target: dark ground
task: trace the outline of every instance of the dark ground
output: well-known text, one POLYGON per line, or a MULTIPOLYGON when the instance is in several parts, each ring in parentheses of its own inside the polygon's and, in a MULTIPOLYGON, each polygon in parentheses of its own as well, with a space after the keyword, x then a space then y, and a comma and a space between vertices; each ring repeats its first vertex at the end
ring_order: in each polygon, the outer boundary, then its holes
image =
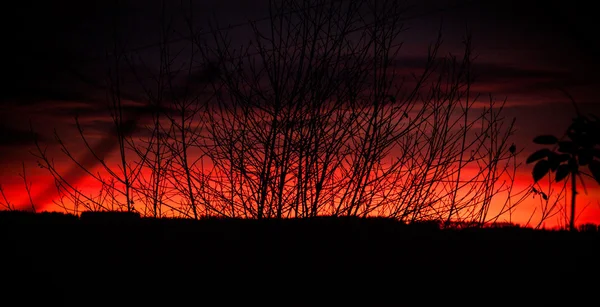
POLYGON ((517 228, 440 230, 430 225, 406 225, 386 219, 344 219, 322 218, 307 220, 210 220, 198 221, 167 219, 81 217, 53 214, 20 214, 0 212, 0 305, 5 306, 29 306, 36 303, 44 305, 169 306, 193 305, 200 306, 245 305, 311 306, 318 305, 351 306, 440 306, 502 306, 527 305, 600 306, 600 233, 596 231, 574 233, 517 228))

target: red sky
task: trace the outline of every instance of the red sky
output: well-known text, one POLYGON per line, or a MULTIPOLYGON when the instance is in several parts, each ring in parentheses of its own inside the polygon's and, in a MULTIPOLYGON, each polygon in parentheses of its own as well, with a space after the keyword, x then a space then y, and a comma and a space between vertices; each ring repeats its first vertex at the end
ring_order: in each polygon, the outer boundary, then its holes
MULTIPOLYGON (((466 24, 472 32, 475 52, 478 56, 473 67, 478 76, 473 91, 492 94, 499 99, 506 99, 505 118, 516 118, 516 132, 512 140, 523 152, 518 158, 523 164, 527 155, 538 148, 531 141, 538 133, 561 134, 576 112, 561 90, 566 90, 574 97, 582 111, 600 115, 595 90, 599 84, 597 55, 599 50, 591 25, 590 7, 548 4, 544 7, 535 1, 469 1, 431 0, 419 3, 407 24, 410 28, 405 35, 405 49, 401 57, 408 68, 418 68, 428 44, 432 42, 442 21, 444 52, 459 52, 466 24), (433 8, 447 8, 437 12, 433 8)), ((3 36, 9 38, 9 54, 4 56, 7 63, 6 74, 10 79, 2 93, 1 105, 0 182, 9 199, 16 203, 23 202, 23 181, 18 175, 24 161, 35 202, 41 207, 38 193, 51 183, 50 174, 36 166, 36 160, 28 152, 32 147, 28 129, 30 120, 44 144, 52 145, 54 127, 72 148, 82 148, 78 142, 73 118, 76 113, 81 114, 89 133, 103 134, 107 129, 108 112, 103 112, 102 74, 101 61, 110 34, 106 30, 111 23, 105 1, 87 2, 63 1, 53 5, 40 3, 34 11, 31 5, 18 4, 14 11, 5 10, 2 20, 3 36), (91 79, 84 83, 67 66, 91 79)), ((158 40, 151 30, 157 16, 151 3, 129 0, 129 8, 121 24, 121 33, 131 48, 146 46, 158 40)), ((224 24, 235 24, 265 16, 260 2, 248 5, 236 0, 197 2, 202 20, 212 8, 224 24)), ((591 180, 587 185, 587 196, 580 190, 578 223, 600 223, 600 188, 591 180)), ((526 223, 531 215, 539 214, 540 196, 532 196, 513 213, 515 222, 526 223)), ((531 165, 523 165, 517 173, 516 186, 524 188, 531 184, 531 165)), ((66 165, 66 159, 55 147, 49 146, 56 163, 66 165)), ((549 228, 564 223, 564 217, 557 216, 544 224, 549 228)), ((141 49, 141 55, 150 57, 156 53, 156 48, 141 49)), ((47 205, 48 210, 57 209, 47 205)))

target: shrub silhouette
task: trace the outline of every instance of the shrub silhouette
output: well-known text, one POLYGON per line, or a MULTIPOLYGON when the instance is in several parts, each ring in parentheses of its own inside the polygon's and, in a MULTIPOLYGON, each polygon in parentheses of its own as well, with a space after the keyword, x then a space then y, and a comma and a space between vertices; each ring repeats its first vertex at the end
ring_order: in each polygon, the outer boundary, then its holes
POLYGON ((77 221, 79 219, 76 215, 64 213, 56 212, 42 212, 36 213, 29 211, 13 210, 11 211, 0 211, 0 224, 12 224, 10 223, 23 224, 69 224, 77 221))
POLYGON ((537 182, 550 172, 555 172, 555 181, 558 182, 570 176, 571 182, 571 212, 569 228, 571 231, 575 231, 575 209, 577 189, 577 176, 579 176, 583 185, 583 178, 582 174, 587 175, 593 178, 600 184, 600 149, 596 146, 600 145, 600 125, 597 117, 593 115, 589 117, 579 114, 573 120, 566 133, 567 140, 560 139, 553 135, 540 135, 534 138, 533 142, 537 144, 546 145, 554 145, 554 149, 544 148, 533 153, 527 158, 526 163, 529 164, 537 161, 533 168, 532 175, 535 183, 537 182), (585 167, 591 174, 586 174, 581 171, 585 167))
MULTIPOLYGON (((400 288, 409 295, 423 286, 430 276, 438 280, 440 276, 467 276, 485 271, 505 273, 458 282, 429 284, 427 290, 459 290, 480 291, 472 287, 484 286, 494 294, 489 282, 512 282, 508 276, 526 271, 542 274, 538 286, 563 286, 567 281, 551 279, 557 274, 571 274, 570 260, 576 259, 587 268, 591 268, 595 257, 581 257, 593 251, 600 237, 591 224, 587 232, 552 231, 513 227, 506 223, 497 223, 498 228, 437 228, 443 221, 408 223, 387 218, 369 218, 321 216, 312 218, 266 219, 213 218, 197 219, 138 218, 123 212, 82 213, 83 220, 94 218, 109 220, 116 217, 123 224, 99 223, 90 226, 83 222, 60 227, 64 220, 57 218, 53 225, 15 223, 8 225, 0 223, 0 230, 15 235, 4 239, 3 247, 7 252, 1 255, 9 265, 4 268, 3 277, 11 282, 11 290, 18 287, 13 278, 18 277, 25 283, 27 278, 43 284, 56 297, 46 298, 46 303, 64 298, 64 302, 94 299, 100 292, 102 301, 130 301, 143 306, 142 300, 164 299, 171 305, 180 305, 172 301, 181 290, 205 289, 202 299, 212 300, 219 289, 236 293, 246 289, 257 291, 266 285, 279 297, 296 297, 298 289, 311 289, 301 297, 318 302, 324 296, 356 300, 356 287, 360 287, 359 295, 397 303, 397 293, 391 290, 400 288), (333 291, 323 294, 317 291, 330 291, 330 284, 346 286, 347 291, 333 291), (103 288, 105 279, 114 283, 112 289, 103 288), (36 264, 35 257, 43 253, 46 260, 36 264), (191 281, 189 275, 202 276, 191 281), (389 275, 400 276, 390 281, 389 275), (159 286, 161 291, 150 292, 159 286), (381 294, 382 287, 389 295, 381 294)), ((517 288, 526 290, 526 279, 517 279, 517 288)), ((508 297, 522 299, 517 292, 507 291, 508 297)), ((275 296, 250 297, 263 302, 275 296)), ((577 275, 590 272, 578 271, 577 275)))
POLYGON ((600 229, 597 224, 587 223, 585 224, 583 224, 578 227, 579 231, 584 232, 595 233, 599 231, 600 229))
POLYGON ((126 211, 84 211, 81 215, 80 220, 84 222, 91 223, 126 223, 135 222, 141 219, 140 214, 136 212, 126 211))

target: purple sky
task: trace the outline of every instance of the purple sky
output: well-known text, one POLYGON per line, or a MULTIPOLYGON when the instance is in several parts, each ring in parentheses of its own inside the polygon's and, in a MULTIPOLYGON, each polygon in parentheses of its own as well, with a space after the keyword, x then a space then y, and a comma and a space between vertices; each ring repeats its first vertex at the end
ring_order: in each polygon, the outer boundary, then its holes
MULTIPOLYGON (((600 67, 597 57, 600 50, 592 24, 595 18, 591 4, 568 2, 562 4, 527 0, 518 1, 408 0, 416 6, 408 13, 405 56, 407 65, 418 65, 428 44, 435 40, 436 32, 442 24, 445 51, 460 52, 460 41, 467 25, 472 33, 475 52, 478 56, 474 68, 478 76, 476 89, 494 94, 499 99, 507 98, 506 118, 517 117, 518 139, 519 147, 530 147, 533 136, 542 133, 558 133, 564 129, 574 114, 573 108, 560 90, 567 90, 578 102, 582 111, 600 114, 595 91, 600 81, 597 72, 600 67)), ((26 151, 30 147, 29 120, 33 121, 40 138, 49 142, 52 138, 52 128, 62 129, 68 137, 73 124, 73 115, 78 114, 95 121, 104 107, 102 88, 102 64, 104 52, 111 37, 112 20, 108 15, 115 12, 106 1, 68 1, 13 2, 13 9, 4 9, 0 19, 3 42, 4 75, 0 101, 0 169, 5 177, 14 179, 15 167, 23 160, 35 167, 26 151)), ((149 46, 157 41, 159 1, 120 1, 126 7, 119 12, 121 19, 119 33, 130 48, 149 46)), ((208 18, 217 15, 220 25, 237 24, 265 16, 266 1, 215 0, 194 2, 196 26, 206 28, 208 18)), ((150 58, 156 55, 156 48, 141 48, 141 55, 150 58)), ((183 23, 176 21, 176 28, 183 29, 183 23)), ((176 15, 183 16, 180 11, 171 11, 176 15)))

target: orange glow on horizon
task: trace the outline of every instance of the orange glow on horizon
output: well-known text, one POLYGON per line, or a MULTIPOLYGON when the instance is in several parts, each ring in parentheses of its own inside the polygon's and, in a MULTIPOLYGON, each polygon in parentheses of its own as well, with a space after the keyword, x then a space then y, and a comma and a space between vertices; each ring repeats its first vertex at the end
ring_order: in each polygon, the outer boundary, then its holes
MULTIPOLYGON (((524 226, 535 227, 539 223, 542 228, 553 228, 565 226, 568 222, 568 208, 570 208, 570 193, 558 200, 552 194, 549 198, 549 203, 558 202, 553 216, 540 223, 541 211, 545 202, 541 195, 531 195, 525 199, 510 212, 506 212, 498 217, 497 222, 510 222, 524 226)), ((577 201, 577 224, 593 223, 600 224, 600 188, 591 184, 587 184, 587 195, 580 189, 577 201)), ((34 174, 28 174, 28 181, 32 183, 30 191, 34 199, 35 206, 37 211, 48 211, 65 212, 64 208, 56 204, 59 200, 56 192, 47 199, 35 198, 48 185, 53 185, 53 179, 49 174, 38 173, 34 174)), ((0 181, 7 199, 14 205, 21 204, 20 209, 30 210, 30 205, 29 197, 25 191, 22 178, 17 176, 3 176, 0 181)), ((84 194, 96 197, 101 189, 101 184, 91 178, 87 178, 78 183, 77 187, 84 194)), ((513 190, 517 192, 527 189, 532 183, 531 174, 522 168, 517 174, 513 190)), ((489 216, 491 217, 506 209, 506 193, 499 193, 492 200, 489 211, 489 216)), ((182 202, 182 196, 170 199, 174 203, 182 202)), ((135 208, 140 212, 141 204, 134 204, 135 208)), ((553 184, 553 189, 561 189, 557 184, 553 184)), ((510 201, 515 201, 520 197, 516 196, 510 201)), ((72 204, 66 204, 73 210, 72 204)), ((80 205, 79 210, 84 210, 80 205)))

